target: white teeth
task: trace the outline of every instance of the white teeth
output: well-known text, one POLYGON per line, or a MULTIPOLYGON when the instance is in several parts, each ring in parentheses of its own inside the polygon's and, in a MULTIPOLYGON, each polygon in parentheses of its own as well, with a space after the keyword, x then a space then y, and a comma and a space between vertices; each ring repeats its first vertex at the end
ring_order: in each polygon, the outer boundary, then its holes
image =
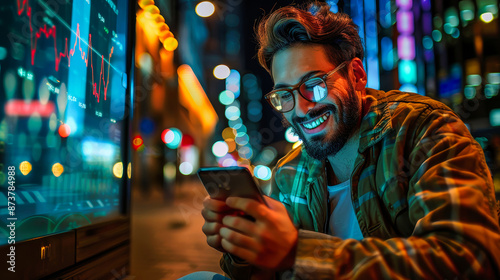
POLYGON ((317 127, 322 124, 322 123, 328 119, 328 116, 331 114, 328 112, 321 116, 316 120, 312 122, 308 123, 305 123, 302 125, 308 129, 313 129, 317 127))

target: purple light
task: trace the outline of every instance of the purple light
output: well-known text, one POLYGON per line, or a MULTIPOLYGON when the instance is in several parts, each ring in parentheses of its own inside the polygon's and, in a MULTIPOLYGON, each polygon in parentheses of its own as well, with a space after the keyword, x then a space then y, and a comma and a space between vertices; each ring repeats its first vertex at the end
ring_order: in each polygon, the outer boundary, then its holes
POLYGON ((428 35, 431 34, 432 30, 432 15, 429 13, 424 13, 423 16, 422 21, 424 34, 428 35))
POLYGON ((414 28, 413 13, 408 11, 398 11, 397 14, 397 28, 400 33, 405 34, 411 34, 414 32, 414 28))
POLYGON ((412 0, 396 0, 396 5, 402 9, 405 10, 410 10, 412 7, 412 0))
POLYGON ((432 50, 425 50, 424 53, 424 55, 426 62, 432 62, 434 59, 434 54, 432 50))
POLYGON ((421 4, 424 11, 430 11, 431 9, 431 0, 421 0, 421 4))
POLYGON ((398 37, 398 55, 400 59, 407 60, 414 60, 415 58, 415 39, 413 36, 403 35, 398 37))

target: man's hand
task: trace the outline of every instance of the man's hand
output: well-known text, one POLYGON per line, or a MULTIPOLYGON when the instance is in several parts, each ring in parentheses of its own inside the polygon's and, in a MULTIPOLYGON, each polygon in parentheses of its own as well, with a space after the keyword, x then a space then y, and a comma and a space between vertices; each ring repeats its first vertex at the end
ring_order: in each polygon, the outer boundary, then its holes
POLYGON ((227 206, 225 202, 223 201, 213 199, 208 196, 203 201, 204 208, 202 210, 202 215, 205 220, 202 230, 207 237, 207 243, 212 247, 221 252, 226 252, 221 245, 221 241, 222 239, 219 233, 222 226, 222 220, 227 214, 232 212, 233 210, 227 206))
POLYGON ((245 198, 231 197, 226 200, 226 205, 232 208, 242 211, 256 219, 254 222, 239 216, 225 216, 222 221, 223 226, 220 230, 220 244, 224 250, 247 261, 252 264, 266 269, 279 270, 289 269, 293 266, 295 257, 295 252, 298 236, 298 231, 293 224, 289 217, 285 207, 280 202, 265 196, 266 201, 269 207, 254 200, 245 198))

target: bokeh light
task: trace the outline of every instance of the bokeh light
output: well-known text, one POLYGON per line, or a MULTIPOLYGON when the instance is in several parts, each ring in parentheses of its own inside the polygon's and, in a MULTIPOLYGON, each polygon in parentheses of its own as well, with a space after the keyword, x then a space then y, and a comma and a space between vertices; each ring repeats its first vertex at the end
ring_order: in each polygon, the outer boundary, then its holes
POLYGON ((293 143, 294 143, 300 140, 298 136, 295 132, 293 128, 292 127, 288 127, 285 132, 285 138, 288 142, 293 143))
POLYGON ((168 39, 167 37, 163 43, 164 47, 167 51, 174 51, 178 46, 178 41, 173 37, 169 37, 168 39))
POLYGON ((222 135, 223 139, 234 139, 236 135, 236 130, 230 127, 226 127, 222 132, 222 135))
POLYGON ((225 139, 225 141, 228 146, 228 153, 229 153, 233 152, 236 148, 236 144, 234 140, 232 139, 225 139))
POLYGON ((220 103, 224 105, 228 105, 232 104, 235 100, 235 96, 234 93, 228 90, 223 90, 219 95, 219 99, 220 103))
POLYGON ((189 175, 193 173, 193 167, 191 163, 189 162, 182 162, 179 166, 179 170, 181 174, 185 175, 189 175))
POLYGON ((223 157, 224 156, 228 153, 229 149, 227 143, 224 141, 218 141, 214 143, 212 147, 212 152, 215 156, 219 157, 223 157))
POLYGON ((209 1, 202 1, 204 2, 200 2, 195 8, 196 14, 201 17, 208 17, 212 15, 215 11, 215 7, 214 4, 209 1))
POLYGON ((241 113, 239 108, 235 106, 228 106, 225 111, 225 115, 228 120, 233 120, 233 121, 240 118, 241 113))
POLYGON ((20 167, 21 168, 19 168, 22 174, 26 176, 27 175, 31 172, 32 168, 32 167, 31 163, 27 161, 23 161, 22 163, 21 161, 20 167))
POLYGON ((59 163, 55 163, 52 167, 52 171, 54 176, 56 177, 60 177, 64 171, 64 170, 63 166, 59 163))
POLYGON ((264 181, 270 180, 272 176, 272 172, 270 168, 266 166, 262 165, 256 165, 253 171, 255 177, 261 180, 266 180, 264 181))
POLYGON ((141 136, 139 135, 138 135, 134 137, 132 141, 132 146, 134 150, 138 150, 143 144, 144 142, 141 136))
POLYGON ((228 66, 222 64, 216 66, 213 71, 214 76, 218 79, 226 79, 230 74, 230 70, 228 66))
POLYGON ((490 23, 494 19, 494 15, 490 12, 487 12, 482 14, 481 13, 480 18, 481 20, 486 23, 490 23))
POLYGON ((114 164, 113 169, 113 175, 117 178, 121 179, 123 176, 123 164, 122 162, 118 162, 114 164))
POLYGON ((178 148, 180 146, 182 139, 182 133, 179 129, 175 128, 170 128, 165 134, 164 141, 169 148, 174 149, 178 148))
POLYGON ((62 124, 59 128, 58 133, 59 131, 59 135, 63 138, 67 138, 70 135, 71 131, 70 126, 67 124, 62 124))

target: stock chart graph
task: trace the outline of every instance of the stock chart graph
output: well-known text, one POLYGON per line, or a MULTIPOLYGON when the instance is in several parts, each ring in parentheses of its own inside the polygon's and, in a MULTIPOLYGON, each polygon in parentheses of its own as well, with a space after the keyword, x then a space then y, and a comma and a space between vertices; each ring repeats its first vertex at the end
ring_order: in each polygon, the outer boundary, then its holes
MULTIPOLYGON (((4 110, 0 111, 0 205, 0 218, 4 224, 6 217, 12 216, 7 207, 7 167, 16 168, 16 215, 18 222, 20 238, 25 239, 79 227, 115 216, 119 213, 121 188, 127 165, 123 163, 124 135, 126 123, 127 58, 128 0, 13 0, 0 3, 0 36, 7 39, 0 42, 0 105, 4 110)), ((0 244, 5 244, 7 233, 0 229, 0 244)))

